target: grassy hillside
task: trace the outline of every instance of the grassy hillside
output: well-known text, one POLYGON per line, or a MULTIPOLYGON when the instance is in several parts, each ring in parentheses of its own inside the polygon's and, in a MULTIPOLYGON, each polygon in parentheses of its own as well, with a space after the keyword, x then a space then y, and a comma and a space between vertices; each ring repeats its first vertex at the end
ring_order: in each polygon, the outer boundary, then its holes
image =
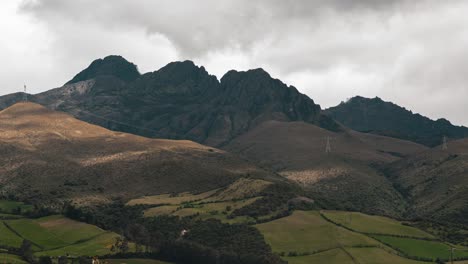
POLYGON ((106 261, 110 264, 170 264, 169 262, 165 262, 156 260, 146 259, 108 259, 104 260, 106 261))
POLYGON ((118 235, 114 233, 103 230, 95 226, 71 220, 62 216, 57 215, 36 219, 32 219, 24 218, 16 220, 6 220, 0 223, 0 247, 8 247, 19 248, 24 239, 30 240, 33 245, 33 250, 37 256, 47 255, 48 256, 62 256, 68 254, 72 256, 80 256, 85 255, 89 256, 111 254, 110 248, 118 235))
POLYGON ((5 222, 0 222, 0 246, 7 247, 13 247, 18 248, 20 247, 23 240, 23 239, 16 234, 7 227, 4 223, 5 222))
POLYGON ((288 261, 289 264, 317 264, 326 262, 328 264, 354 264, 353 260, 346 253, 343 249, 337 248, 338 249, 333 249, 312 255, 305 256, 291 257, 285 257, 284 259, 288 261))
POLYGON ((8 254, 4 253, 0 253, 0 263, 9 264, 27 264, 27 262, 25 261, 20 257, 16 255, 8 254))
MULTIPOLYGON (((263 180, 255 179, 241 178, 227 187, 196 194, 187 193, 146 196, 130 200, 126 205, 137 205, 154 206, 144 211, 144 215, 148 217, 166 215, 170 215, 182 217, 193 216, 200 220, 214 218, 226 223, 244 223, 255 222, 254 218, 242 215, 232 214, 237 210, 253 204, 261 199, 261 192, 274 183, 263 180)), ((258 218, 264 218, 271 217, 271 215, 266 215, 258 218)))
POLYGON ((386 217, 366 215, 362 213, 356 212, 330 211, 322 211, 321 213, 327 218, 335 223, 339 224, 355 231, 363 233, 376 234, 383 234, 412 237, 423 238, 434 238, 433 235, 427 233, 419 229, 405 225, 398 221, 386 217))
MULTIPOLYGON (((432 235, 418 229, 404 225, 397 221, 388 218, 357 213, 334 211, 326 211, 322 212, 314 211, 296 211, 290 216, 256 226, 262 233, 274 251, 293 264, 310 263, 350 263, 389 264, 397 263, 407 264, 426 263, 418 260, 434 261, 438 258, 448 260, 449 258, 451 245, 435 239, 432 235), (397 236, 408 236, 410 235, 419 238, 406 238, 397 236), (369 233, 380 233, 383 235, 373 235, 369 233), (351 222, 347 221, 351 215, 351 222)), ((463 258, 468 257, 468 253, 463 246, 454 246, 460 250, 455 251, 455 258, 463 258)))
POLYGON ((320 251, 346 246, 379 246, 378 242, 371 238, 361 234, 355 233, 335 225, 323 219, 317 211, 296 211, 290 216, 256 226, 262 233, 265 237, 266 241, 272 246, 273 251, 279 253, 283 252, 287 254, 290 252, 305 253, 309 254, 320 251))
POLYGON ((435 148, 391 164, 387 168, 388 177, 394 181, 396 186, 406 197, 410 202, 411 206, 408 211, 410 217, 417 217, 429 220, 444 223, 468 224, 468 181, 468 139, 448 142, 446 150, 441 146, 435 148))
MULTIPOLYGON (((129 199, 166 193, 178 193, 185 192, 200 193, 226 186, 241 178, 268 179, 281 179, 274 174, 259 168, 224 151, 205 146, 186 140, 174 140, 152 139, 112 131, 77 120, 70 116, 60 112, 54 112, 34 103, 19 103, 0 112, 0 168, 0 192, 5 195, 11 194, 22 200, 28 200, 35 203, 51 205, 62 200, 71 200, 81 205, 109 202, 111 198, 117 196, 129 199)), ((10 210, 19 205, 15 204, 4 204, 5 210, 10 210)))
POLYGON ((18 214, 25 213, 31 211, 33 207, 32 205, 27 205, 22 202, 13 201, 5 200, 0 200, 0 213, 9 214, 17 213, 18 214))
POLYGON ((231 152, 236 153, 265 167, 272 168, 283 176, 303 187, 309 195, 326 207, 343 210, 352 210, 385 215, 399 215, 403 213, 406 205, 404 200, 394 188, 391 182, 374 167, 375 164, 385 164, 426 149, 426 147, 411 142, 380 136, 364 134, 352 131, 332 132, 313 125, 301 122, 289 122, 269 121, 261 124, 249 132, 238 137, 223 148, 231 152), (329 150, 327 153, 327 141, 329 141, 329 150))
MULTIPOLYGON (((431 241, 416 239, 396 237, 379 235, 376 235, 375 238, 384 243, 398 250, 408 256, 435 260, 438 258, 448 260, 450 257, 450 252, 451 246, 445 243, 438 241, 431 241)), ((468 257, 468 252, 464 251, 456 251, 455 258, 464 258, 468 257)))

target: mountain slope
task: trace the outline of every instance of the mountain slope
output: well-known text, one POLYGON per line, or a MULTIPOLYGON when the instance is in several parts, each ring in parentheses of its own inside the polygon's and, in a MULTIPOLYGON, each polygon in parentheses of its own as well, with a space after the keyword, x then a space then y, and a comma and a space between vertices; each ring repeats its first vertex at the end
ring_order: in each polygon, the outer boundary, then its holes
POLYGON ((455 126, 445 119, 441 119, 434 121, 428 118, 412 112, 392 103, 384 101, 377 97, 372 99, 357 96, 344 103, 337 106, 324 110, 325 113, 345 126, 358 131, 366 132, 409 140, 432 147, 441 144, 444 136, 453 139, 459 139, 464 137, 468 137, 468 128, 460 126, 455 126))
POLYGON ((210 190, 228 185, 241 177, 267 178, 275 176, 238 159, 223 151, 211 148, 186 140, 181 141, 152 139, 112 131, 77 120, 66 114, 52 111, 34 103, 19 103, 0 112, 0 193, 4 195, 11 194, 21 199, 45 202, 55 200, 71 199, 78 202, 104 201, 113 197, 133 198, 145 195, 188 191, 197 192, 210 190))
POLYGON ((387 174, 396 184, 399 189, 408 199, 412 205, 407 214, 411 217, 420 217, 434 221, 468 224, 468 139, 463 139, 448 143, 446 148, 439 146, 391 164, 387 167, 387 174))
POLYGON ((271 121, 263 123, 247 133, 235 139, 223 149, 239 154, 265 167, 274 168, 278 173, 299 184, 308 192, 311 197, 327 204, 333 208, 337 208, 389 215, 398 215, 403 213, 405 202, 398 192, 394 189, 391 182, 374 167, 378 165, 386 164, 425 150, 425 147, 415 143, 381 136, 365 134, 353 131, 337 132, 332 132, 304 122, 288 122, 271 121), (327 154, 327 141, 329 141, 330 150, 327 154))
MULTIPOLYGON (((32 96, 29 100, 42 104, 50 109, 64 111, 82 120, 115 130, 156 138, 187 139, 213 146, 222 146, 237 136, 243 134, 262 122, 270 120, 291 121, 302 121, 335 131, 340 130, 339 126, 331 119, 321 113, 320 106, 316 105, 313 100, 298 92, 296 88, 289 86, 274 78, 261 69, 252 70, 244 72, 230 71, 219 81, 202 67, 198 67, 192 61, 174 62, 169 64, 157 71, 139 75, 135 65, 118 56, 111 56, 93 62, 89 67, 77 75, 63 87, 32 96)), ((8 97, 0 97, 0 107, 10 105, 15 101, 8 97)))

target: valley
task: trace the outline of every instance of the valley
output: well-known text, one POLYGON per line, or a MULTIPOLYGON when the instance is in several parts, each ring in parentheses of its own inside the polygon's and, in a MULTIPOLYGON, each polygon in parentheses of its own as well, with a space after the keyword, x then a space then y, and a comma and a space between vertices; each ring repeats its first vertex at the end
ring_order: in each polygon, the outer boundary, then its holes
POLYGON ((72 263, 88 263, 94 255, 110 263, 149 263, 283 264, 320 263, 403 264, 442 263, 451 260, 451 249, 457 262, 468 258, 468 211, 467 164, 468 142, 465 137, 466 129, 440 120, 433 121, 379 99, 355 98, 334 108, 323 110, 313 100, 260 69, 227 72, 220 80, 190 61, 173 62, 154 72, 140 74, 135 65, 117 55, 95 61, 62 87, 29 96, 26 102, 22 93, 0 96, 0 260, 9 263, 65 263, 64 256, 72 263), (376 116, 363 116, 361 105, 366 105, 376 116), (382 123, 377 121, 393 115, 402 116, 382 123), (415 135, 407 122, 416 122, 415 135), (437 141, 445 132, 447 136, 440 146, 437 141))

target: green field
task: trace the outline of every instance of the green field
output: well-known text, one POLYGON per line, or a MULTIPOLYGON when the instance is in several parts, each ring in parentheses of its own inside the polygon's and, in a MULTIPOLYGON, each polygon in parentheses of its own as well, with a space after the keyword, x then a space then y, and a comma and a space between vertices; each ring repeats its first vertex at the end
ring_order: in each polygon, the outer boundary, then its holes
POLYGON ((217 189, 203 193, 199 194, 183 193, 175 195, 167 194, 151 196, 146 196, 136 199, 134 199, 128 202, 127 205, 140 205, 138 204, 145 205, 176 205, 189 202, 193 202, 202 200, 211 196, 216 193, 217 189))
POLYGON ((25 218, 16 220, 7 220, 0 222, 0 245, 19 248, 24 238, 33 242, 33 249, 36 255, 60 256, 64 255, 81 256, 103 255, 111 253, 110 249, 115 240, 119 235, 112 232, 105 231, 95 226, 75 221, 61 216, 57 215, 36 219, 29 219, 25 218))
POLYGON ((160 260, 142 259, 107 259, 109 260, 105 260, 110 264, 170 264, 169 262, 159 261, 160 260))
POLYGON ((0 263, 4 264, 27 264, 26 260, 25 262, 21 257, 15 255, 3 253, 0 253, 0 263))
POLYGON ((57 249, 46 251, 42 251, 35 254, 39 256, 43 255, 50 256, 62 256, 68 254, 72 256, 84 256, 105 255, 111 253, 110 249, 115 240, 118 235, 114 233, 109 232, 100 235, 89 240, 71 245, 62 247, 57 249))
POLYGON ((272 246, 273 251, 278 253, 283 252, 313 253, 317 251, 331 249, 346 246, 378 246, 380 243, 371 238, 361 234, 353 232, 337 226, 323 219, 318 211, 295 211, 292 215, 287 217, 263 224, 257 225, 257 227, 265 237, 266 241, 272 246))
POLYGON ((5 226, 5 225, 1 220, 0 222, 0 246, 8 246, 17 248, 20 247, 23 239, 17 235, 5 226))
POLYGON ((5 221, 6 224, 18 233, 25 239, 29 240, 39 248, 42 249, 50 249, 59 247, 63 247, 67 243, 46 229, 41 227, 35 220, 27 219, 21 219, 19 220, 11 220, 5 221))
POLYGON ((338 248, 307 256, 291 257, 285 257, 289 264, 321 264, 325 263, 330 264, 357 264, 355 263, 364 264, 424 264, 428 262, 423 262, 411 260, 392 254, 380 248, 338 248))
POLYGON ((428 262, 424 262, 407 259, 397 255, 390 253, 383 249, 379 248, 346 248, 347 252, 355 258, 355 263, 366 264, 423 264, 428 262))
MULTIPOLYGON (((207 219, 214 218, 226 223, 244 223, 254 221, 253 218, 244 216, 232 218, 228 215, 235 210, 251 204, 261 197, 250 198, 239 200, 224 201, 212 202, 211 198, 190 202, 184 202, 180 204, 176 204, 177 201, 184 201, 189 199, 184 196, 168 198, 160 198, 163 199, 176 199, 171 201, 165 200, 166 204, 171 204, 150 208, 144 211, 144 215, 147 217, 163 215, 172 215, 182 217, 197 215, 197 219, 207 219)), ((196 196, 199 198, 207 195, 206 193, 196 196)))
POLYGON ((400 222, 386 217, 368 215, 356 212, 330 211, 322 211, 323 215, 334 222, 358 232, 373 234, 381 234, 396 235, 420 238, 434 238, 433 236, 419 229, 404 225, 400 222))
POLYGON ((288 261, 289 264, 320 264, 324 263, 331 264, 354 264, 351 258, 341 249, 337 248, 338 249, 333 249, 323 252, 311 255, 306 256, 290 257, 283 258, 288 261))
POLYGON ((10 201, 4 200, 0 200, 0 213, 11 214, 15 212, 15 210, 18 210, 18 207, 21 212, 22 213, 30 211, 33 209, 33 206, 24 204, 23 202, 10 201))
MULTIPOLYGON (((395 237, 389 236, 377 235, 373 237, 399 250, 409 256, 418 257, 428 258, 433 259, 439 258, 444 259, 449 259, 450 255, 450 246, 444 243, 436 241, 429 241, 416 239, 395 237)), ((468 252, 464 251, 456 251, 455 257, 468 257, 468 252)))
POLYGON ((46 230, 60 240, 67 244, 71 244, 80 242, 105 233, 107 232, 95 226, 72 220, 59 215, 55 215, 57 216, 52 216, 41 218, 35 221, 41 228, 46 230))

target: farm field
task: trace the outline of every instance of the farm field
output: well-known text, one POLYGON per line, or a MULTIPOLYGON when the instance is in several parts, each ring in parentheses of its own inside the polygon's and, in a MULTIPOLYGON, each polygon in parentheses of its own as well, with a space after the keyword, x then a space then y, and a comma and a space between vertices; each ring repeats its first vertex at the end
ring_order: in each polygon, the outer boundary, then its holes
POLYGON ((326 262, 328 264, 354 264, 353 260, 341 249, 337 248, 338 249, 333 249, 311 255, 306 256, 288 257, 283 258, 288 261, 289 264, 312 264, 317 263, 317 264, 326 262))
POLYGON ((378 246, 380 243, 369 237, 362 234, 356 233, 335 225, 325 220, 318 211, 296 211, 290 216, 256 226, 265 237, 266 241, 272 246, 273 251, 277 253, 284 252, 288 255, 288 252, 309 253, 346 246, 378 246))
POLYGON ((428 262, 417 261, 409 259, 390 253, 383 249, 379 248, 346 248, 347 252, 353 256, 357 263, 364 264, 377 264, 375 263, 382 264, 423 264, 428 262))
POLYGON ((284 258, 290 264, 319 264, 323 263, 332 264, 353 264, 357 263, 362 264, 423 264, 428 262, 425 262, 411 260, 389 253, 383 249, 377 248, 338 248, 315 254, 312 255, 295 257, 288 257, 284 258))
POLYGON ((157 260, 147 259, 107 259, 106 261, 110 264, 170 264, 172 263, 157 260))
MULTIPOLYGON (((360 232, 351 231, 327 220, 333 218, 333 222, 338 223, 344 219, 348 212, 327 212, 326 218, 321 215, 325 212, 311 211, 296 211, 290 216, 275 220, 267 223, 256 225, 272 248, 274 252, 279 254, 291 264, 314 263, 328 263, 395 264, 407 264, 428 263, 405 258, 407 256, 434 261, 438 258, 448 260, 450 245, 443 242, 434 241, 432 236, 416 228, 405 226, 395 220, 356 213, 355 219, 364 219, 365 225, 354 225, 360 232), (396 237, 404 231, 420 236, 425 239, 396 237), (381 233, 387 232, 389 235, 377 235, 363 234, 379 228, 381 233)), ((457 251, 454 257, 468 257, 468 252, 462 251, 457 251)))
POLYGON ((9 246, 17 248, 20 247, 23 239, 10 230, 4 223, 0 221, 0 246, 9 246))
POLYGON ((419 229, 405 225, 395 220, 386 217, 366 215, 366 214, 355 212, 331 211, 322 211, 321 213, 327 218, 336 223, 344 226, 358 232, 373 234, 381 234, 396 235, 420 238, 434 238, 433 236, 419 229))
POLYGON ((172 194, 165 194, 150 196, 145 196, 135 199, 130 200, 126 205, 178 205, 186 203, 200 203, 219 202, 237 200, 244 200, 250 198, 257 197, 259 192, 263 190, 271 184, 271 182, 255 179, 249 179, 241 178, 224 189, 217 189, 197 194, 188 193, 172 194))
POLYGON ((62 256, 68 254, 72 256, 85 256, 104 255, 112 253, 110 249, 115 240, 118 235, 114 233, 108 232, 86 241, 66 246, 51 250, 38 252, 36 255, 41 256, 41 255, 52 256, 62 256))
MULTIPOLYGON (((377 235, 373 237, 399 250, 409 256, 427 258, 435 260, 437 258, 445 259, 449 259, 450 255, 450 250, 451 246, 442 242, 436 241, 430 241, 408 238, 393 237, 391 236, 377 235)), ((468 251, 456 251, 455 258, 460 257, 468 257, 468 251)))
POLYGON ((33 209, 33 206, 24 204, 23 202, 10 201, 6 200, 0 200, 0 213, 11 214, 16 213, 23 213, 29 211, 33 209), (19 208, 19 212, 18 211, 19 208))
POLYGON ((27 264, 27 262, 22 259, 21 258, 21 257, 15 255, 3 253, 0 253, 0 263, 5 264, 3 263, 14 264, 27 264))
POLYGON ((199 194, 182 193, 175 195, 166 194, 162 195, 141 197, 141 198, 131 200, 127 205, 154 205, 156 206, 145 210, 143 215, 150 217, 164 215, 170 215, 182 217, 192 216, 196 215, 197 218, 203 220, 212 218, 217 219, 225 223, 245 223, 254 222, 253 218, 244 216, 238 217, 230 217, 229 215, 235 210, 251 204, 262 197, 259 196, 251 197, 256 194, 252 187, 265 188, 270 184, 260 180, 250 180, 244 179, 236 182, 223 190, 214 190, 199 194))
MULTIPOLYGON (((115 240, 119 235, 101 229, 95 226, 75 221, 59 215, 55 215, 36 219, 23 218, 14 220, 4 220, 0 221, 0 247, 8 248, 10 247, 19 248, 25 239, 31 241, 33 251, 36 256, 40 256, 44 255, 51 256, 61 256, 65 255, 78 256, 82 256, 103 255, 111 253, 110 249, 115 240)), ((1 203, 5 206, 8 203, 1 203)))

